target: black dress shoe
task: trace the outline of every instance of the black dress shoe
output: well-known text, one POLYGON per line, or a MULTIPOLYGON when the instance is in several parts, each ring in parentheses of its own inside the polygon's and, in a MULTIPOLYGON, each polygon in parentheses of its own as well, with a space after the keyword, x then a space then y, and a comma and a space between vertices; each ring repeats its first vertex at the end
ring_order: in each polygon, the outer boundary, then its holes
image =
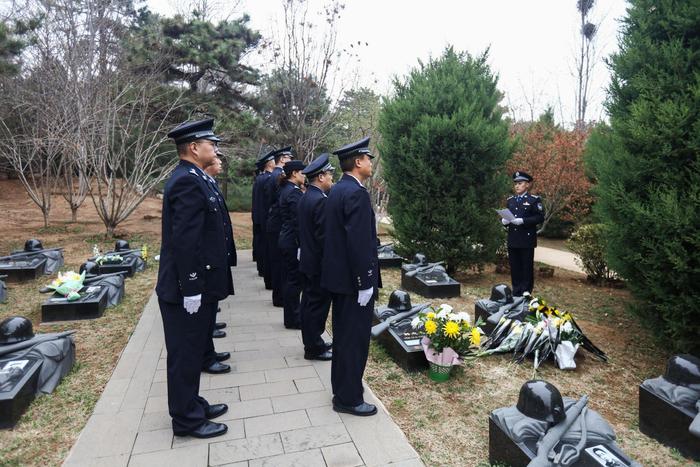
POLYGON ((215 329, 222 329, 226 327, 227 325, 226 323, 222 322, 216 322, 215 325, 215 329))
POLYGON ((221 312, 221 308, 219 306, 217 309, 217 313, 221 312))
POLYGON ((358 416, 369 416, 377 414, 377 409, 374 405, 364 402, 359 405, 353 407, 351 406, 347 406, 340 404, 334 397, 333 402, 333 410, 337 412, 346 413, 358 416))
POLYGON ((213 374, 218 374, 227 373, 231 371, 230 365, 221 363, 218 361, 203 369, 202 371, 206 373, 213 374))
POLYGON ((332 360, 332 352, 329 350, 325 350, 325 351, 319 354, 313 354, 306 352, 305 351, 304 358, 307 360, 314 360, 327 361, 332 360))
POLYGON ((273 306, 275 307, 282 308, 284 307, 284 304, 282 303, 277 303, 273 302, 273 306))
POLYGON ((230 358, 230 353, 228 352, 217 352, 215 357, 216 361, 221 362, 226 360, 230 358))
POLYGON ((227 404, 213 404, 208 407, 205 411, 205 415, 207 419, 212 419, 220 416, 227 412, 228 408, 227 404))
POLYGON ((226 332, 222 330, 218 329, 215 329, 212 333, 212 338, 222 338, 226 337, 226 332))
POLYGON ((300 324, 295 324, 289 325, 285 324, 285 328, 287 329, 300 330, 301 328, 300 324))
POLYGON ((226 433, 228 429, 227 425, 208 421, 205 422, 197 428, 193 430, 187 431, 174 431, 175 436, 190 436, 196 438, 210 438, 222 435, 226 433))

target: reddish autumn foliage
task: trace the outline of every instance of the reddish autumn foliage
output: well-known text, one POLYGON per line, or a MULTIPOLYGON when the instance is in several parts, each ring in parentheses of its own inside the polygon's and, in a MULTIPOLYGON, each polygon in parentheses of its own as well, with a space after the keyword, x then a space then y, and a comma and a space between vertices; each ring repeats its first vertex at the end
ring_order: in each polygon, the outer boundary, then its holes
POLYGON ((590 210, 592 198, 589 192, 591 184, 584 172, 583 155, 585 144, 589 131, 585 129, 564 130, 544 123, 535 123, 528 125, 519 125, 512 128, 513 135, 519 138, 520 143, 513 157, 507 165, 509 172, 520 170, 526 171, 533 176, 534 182, 531 191, 542 197, 545 210, 545 220, 540 231, 545 229, 550 219, 557 216, 565 220, 575 221, 586 215, 590 210))

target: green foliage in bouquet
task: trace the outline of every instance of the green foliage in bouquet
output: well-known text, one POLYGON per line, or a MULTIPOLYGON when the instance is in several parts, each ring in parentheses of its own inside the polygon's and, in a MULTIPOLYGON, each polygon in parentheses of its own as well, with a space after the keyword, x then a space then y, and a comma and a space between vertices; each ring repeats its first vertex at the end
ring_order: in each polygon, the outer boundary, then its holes
POLYGON ((59 272, 57 277, 46 287, 65 297, 71 302, 80 298, 79 292, 82 288, 85 277, 85 270, 80 275, 72 271, 70 271, 63 273, 59 272))
POLYGON ((700 352, 700 289, 697 282, 700 277, 700 84, 700 38, 697 20, 700 16, 700 1, 674 0, 663 1, 631 0, 622 27, 619 52, 611 56, 612 79, 607 107, 610 118, 610 130, 602 128, 587 153, 587 161, 597 182, 598 200, 594 211, 606 227, 607 256, 610 267, 624 279, 641 302, 635 309, 653 328, 661 328, 668 347, 675 351, 700 352))
POLYGON ((481 320, 472 326, 470 316, 465 312, 455 313, 450 305, 443 304, 438 307, 430 307, 419 313, 412 321, 412 326, 417 329, 423 329, 431 342, 429 346, 439 353, 449 347, 460 355, 465 355, 478 348, 481 342, 482 331, 480 327, 481 320))
POLYGON ((394 80, 394 96, 386 101, 380 117, 379 128, 382 138, 379 147, 391 201, 388 206, 401 254, 408 256, 421 251, 434 261, 446 260, 449 272, 458 267, 477 267, 495 259, 495 253, 505 233, 492 208, 501 207, 509 184, 503 173, 504 162, 511 157, 513 146, 503 114, 504 108, 499 105, 503 95, 497 90, 497 79, 487 65, 488 52, 476 57, 456 51, 450 47, 440 57, 413 69, 407 78, 394 80))
POLYGON ((602 284, 614 278, 614 274, 610 269, 606 260, 605 243, 606 237, 604 224, 585 224, 577 228, 573 233, 567 242, 567 246, 577 255, 576 262, 581 267, 587 275, 588 279, 598 284, 602 284))

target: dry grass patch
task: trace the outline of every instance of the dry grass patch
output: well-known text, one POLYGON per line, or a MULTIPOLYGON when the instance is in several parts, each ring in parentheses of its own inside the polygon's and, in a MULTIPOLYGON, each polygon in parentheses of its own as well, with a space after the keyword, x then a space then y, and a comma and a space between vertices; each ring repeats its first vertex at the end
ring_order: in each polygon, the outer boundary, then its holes
MULTIPOLYGON (((552 279, 536 279, 536 293, 565 310, 571 311, 590 339, 609 354, 609 364, 600 363, 584 352, 577 359, 578 369, 572 372, 559 371, 552 363, 543 364, 536 376, 554 383, 565 396, 578 397, 587 393, 591 399, 590 406, 601 413, 614 426, 621 447, 644 466, 693 465, 672 450, 638 432, 638 385, 645 379, 662 374, 669 354, 654 343, 650 334, 625 307, 633 301, 628 291, 594 287, 587 283, 582 275, 558 269, 552 279)), ((492 409, 516 404, 520 385, 533 376, 531 360, 519 365, 512 363, 509 356, 492 356, 483 358, 455 369, 452 377, 447 383, 435 383, 428 379, 427 372, 406 373, 395 364, 381 346, 372 341, 365 378, 372 388, 381 399, 428 466, 488 466, 488 414, 492 409)), ((431 300, 434 304, 448 303, 458 310, 473 313, 475 300, 489 296, 492 284, 510 281, 508 276, 496 274, 491 267, 483 275, 460 274, 455 278, 463 284, 460 298, 431 300)), ((391 292, 401 286, 399 269, 382 270, 384 287, 380 294, 379 304, 386 303, 391 292)), ((412 303, 419 303, 430 300, 412 293, 412 303)))

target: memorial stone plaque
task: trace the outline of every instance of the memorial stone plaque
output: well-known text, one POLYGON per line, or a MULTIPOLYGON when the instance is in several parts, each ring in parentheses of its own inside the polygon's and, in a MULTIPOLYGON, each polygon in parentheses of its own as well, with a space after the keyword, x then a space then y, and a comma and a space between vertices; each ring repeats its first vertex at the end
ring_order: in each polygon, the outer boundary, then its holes
POLYGON ((34 398, 36 393, 41 360, 28 357, 27 358, 4 360, 0 358, 0 430, 14 427, 21 416, 34 398))
POLYGON ((68 301, 65 297, 55 294, 42 304, 42 322, 46 322, 87 319, 92 319, 101 317, 107 305, 108 299, 108 291, 106 287, 96 286, 85 286, 80 291, 81 298, 74 301, 68 301))
POLYGON ((378 257, 380 268, 401 267, 403 261, 402 257, 396 254, 391 243, 386 245, 380 245, 378 248, 378 257))
POLYGON ((8 259, 0 262, 0 274, 7 275, 6 282, 22 282, 36 279, 37 278, 44 274, 44 270, 47 260, 43 257, 35 257, 30 259, 8 259))

